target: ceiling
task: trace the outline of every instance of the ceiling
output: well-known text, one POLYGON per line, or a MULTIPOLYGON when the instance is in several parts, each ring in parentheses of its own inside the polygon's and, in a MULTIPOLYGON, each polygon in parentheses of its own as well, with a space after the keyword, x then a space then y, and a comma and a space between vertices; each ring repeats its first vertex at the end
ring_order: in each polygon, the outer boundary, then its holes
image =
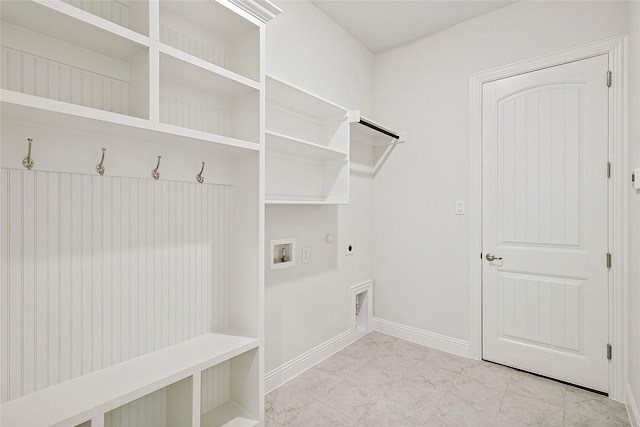
POLYGON ((382 52, 435 33, 457 24, 497 9, 511 4, 516 1, 502 0, 408 0, 312 0, 311 2, 358 40, 374 54, 382 52))

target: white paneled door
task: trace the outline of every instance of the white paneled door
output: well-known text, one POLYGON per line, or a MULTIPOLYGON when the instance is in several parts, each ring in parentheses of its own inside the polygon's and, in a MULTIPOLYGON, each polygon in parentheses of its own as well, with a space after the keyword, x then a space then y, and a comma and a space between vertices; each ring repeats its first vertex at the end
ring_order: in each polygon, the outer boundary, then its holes
POLYGON ((608 92, 607 81, 608 57, 604 55, 483 84, 483 358, 492 361, 602 391, 608 391, 608 261, 608 92))

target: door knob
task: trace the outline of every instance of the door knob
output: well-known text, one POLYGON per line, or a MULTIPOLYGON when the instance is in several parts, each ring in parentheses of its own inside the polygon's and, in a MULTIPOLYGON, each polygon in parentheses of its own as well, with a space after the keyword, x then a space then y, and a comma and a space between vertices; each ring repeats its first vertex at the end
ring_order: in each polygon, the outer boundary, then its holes
POLYGON ((495 260, 502 260, 502 257, 498 257, 491 253, 487 253, 485 258, 486 258, 487 261, 491 262, 495 260))

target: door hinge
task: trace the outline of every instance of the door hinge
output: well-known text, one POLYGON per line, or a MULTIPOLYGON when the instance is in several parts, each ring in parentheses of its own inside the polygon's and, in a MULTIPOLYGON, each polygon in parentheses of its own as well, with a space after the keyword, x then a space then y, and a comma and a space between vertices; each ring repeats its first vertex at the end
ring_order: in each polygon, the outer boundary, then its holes
POLYGON ((609 268, 610 269, 612 265, 612 257, 611 253, 607 253, 606 260, 607 268, 609 268))
POLYGON ((608 162, 607 165, 607 177, 610 178, 611 176, 611 162, 608 162))
POLYGON ((607 359, 610 360, 612 359, 612 348, 611 344, 607 344, 607 359))
POLYGON ((607 71, 607 87, 611 87, 612 85, 612 73, 611 71, 607 71))

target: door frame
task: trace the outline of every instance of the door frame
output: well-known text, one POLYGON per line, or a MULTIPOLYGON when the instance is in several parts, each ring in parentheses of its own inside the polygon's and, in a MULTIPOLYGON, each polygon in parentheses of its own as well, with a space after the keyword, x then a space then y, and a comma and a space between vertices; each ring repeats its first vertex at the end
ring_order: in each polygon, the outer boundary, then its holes
MULTIPOLYGON (((469 216, 470 237, 469 256, 469 303, 470 331, 469 352, 471 357, 480 360, 482 355, 482 261, 480 257, 483 250, 482 228, 482 87, 484 83, 604 54, 608 54, 613 83, 609 91, 609 156, 612 166, 609 184, 609 246, 612 257, 612 267, 609 272, 609 339, 613 349, 611 362, 609 366, 609 397, 623 403, 625 399, 625 377, 626 367, 628 318, 625 305, 628 292, 628 202, 627 180, 629 166, 627 161, 628 155, 627 110, 628 102, 625 90, 627 83, 627 36, 619 36, 477 73, 470 76, 469 83, 469 216)), ((601 262, 607 261, 604 253, 601 262)), ((602 82, 606 85, 606 75, 602 82)), ((604 164, 602 173, 606 173, 604 164)))

